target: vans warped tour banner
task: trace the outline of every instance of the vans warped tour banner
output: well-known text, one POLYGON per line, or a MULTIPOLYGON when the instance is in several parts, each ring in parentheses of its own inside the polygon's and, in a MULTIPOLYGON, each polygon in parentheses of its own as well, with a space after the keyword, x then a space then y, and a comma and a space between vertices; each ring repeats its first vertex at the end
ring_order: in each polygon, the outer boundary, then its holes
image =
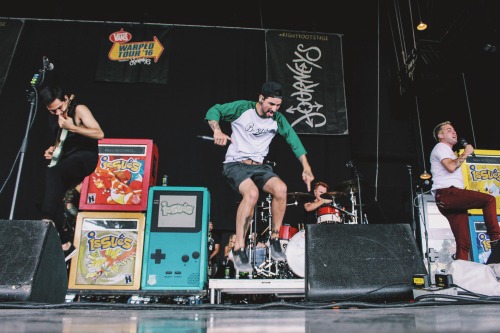
POLYGON ((348 134, 348 123, 345 96, 342 55, 341 35, 330 34, 283 31, 275 31, 267 30, 266 35, 268 71, 268 80, 282 83, 284 91, 283 104, 286 110, 281 110, 298 134, 344 135, 348 134))
POLYGON ((154 83, 167 84, 169 58, 167 50, 171 50, 171 38, 172 26, 164 26, 140 24, 109 24, 104 27, 101 39, 101 46, 96 77, 97 81, 129 83, 154 83))

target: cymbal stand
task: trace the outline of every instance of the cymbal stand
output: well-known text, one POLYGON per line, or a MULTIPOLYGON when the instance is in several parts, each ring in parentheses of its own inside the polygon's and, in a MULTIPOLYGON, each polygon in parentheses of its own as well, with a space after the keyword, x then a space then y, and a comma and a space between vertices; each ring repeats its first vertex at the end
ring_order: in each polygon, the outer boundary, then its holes
MULTIPOLYGON (((345 165, 352 168, 357 181, 357 186, 359 198, 359 209, 360 213, 359 216, 361 219, 361 224, 367 224, 366 216, 363 215, 362 201, 361 190, 360 174, 357 169, 358 168, 354 165, 353 161, 350 161, 345 165), (365 219, 362 218, 365 217, 365 219)), ((352 187, 351 190, 352 192, 352 187)))
POLYGON ((258 275, 262 275, 266 277, 270 277, 278 275, 278 266, 275 264, 276 272, 273 272, 271 269, 274 263, 271 257, 271 252, 269 248, 270 246, 270 242, 272 235, 272 216, 271 207, 272 197, 269 193, 266 199, 268 204, 267 207, 263 207, 264 210, 268 210, 267 218, 268 220, 269 243, 269 245, 267 252, 267 258, 262 264, 257 267, 256 268, 254 264, 254 269, 256 270, 258 275))
MULTIPOLYGON (((331 206, 347 215, 348 215, 351 217, 356 217, 356 211, 354 210, 355 198, 353 195, 353 193, 351 190, 351 201, 353 202, 352 206, 353 205, 352 213, 345 210, 341 207, 341 205, 336 203, 334 194, 329 197, 333 201, 330 203, 330 207, 331 206)), ((299 223, 299 230, 304 230, 305 228, 303 224, 302 223, 302 228, 299 223)), ((353 223, 348 223, 351 224, 353 223)))
POLYGON ((352 206, 351 211, 351 223, 348 224, 358 224, 358 220, 357 211, 355 207, 356 205, 356 197, 355 197, 353 188, 351 186, 350 191, 350 198, 352 206))

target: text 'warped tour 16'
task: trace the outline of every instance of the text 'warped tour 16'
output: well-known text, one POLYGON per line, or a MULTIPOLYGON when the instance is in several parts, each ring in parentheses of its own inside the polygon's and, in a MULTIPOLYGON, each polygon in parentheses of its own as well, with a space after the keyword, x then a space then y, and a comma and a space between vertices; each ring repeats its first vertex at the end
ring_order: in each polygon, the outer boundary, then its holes
POLYGON ((156 144, 151 139, 125 139, 111 138, 99 140, 99 159, 95 171, 83 180, 79 205, 79 209, 85 211, 145 211, 147 206, 148 187, 156 185, 158 164, 158 150, 156 144))

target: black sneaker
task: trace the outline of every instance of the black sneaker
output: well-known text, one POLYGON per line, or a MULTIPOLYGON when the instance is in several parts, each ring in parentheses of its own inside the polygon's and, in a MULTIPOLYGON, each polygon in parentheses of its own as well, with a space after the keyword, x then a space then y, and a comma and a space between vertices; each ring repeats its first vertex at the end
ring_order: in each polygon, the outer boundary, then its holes
POLYGON ((492 264, 496 264, 500 263, 500 251, 498 251, 498 244, 500 240, 498 238, 497 240, 491 241, 490 242, 491 252, 486 262, 487 265, 492 264))
POLYGON ((277 238, 270 240, 271 250, 271 258, 276 261, 286 261, 286 259, 285 255, 282 250, 280 240, 277 238))
POLYGON ((77 249, 71 243, 71 245, 68 249, 64 251, 65 261, 66 262, 70 260, 71 258, 77 254, 77 249))
POLYGON ((245 250, 244 249, 240 249, 240 250, 233 251, 233 260, 236 271, 237 270, 241 272, 252 272, 253 268, 249 262, 249 260, 245 250))

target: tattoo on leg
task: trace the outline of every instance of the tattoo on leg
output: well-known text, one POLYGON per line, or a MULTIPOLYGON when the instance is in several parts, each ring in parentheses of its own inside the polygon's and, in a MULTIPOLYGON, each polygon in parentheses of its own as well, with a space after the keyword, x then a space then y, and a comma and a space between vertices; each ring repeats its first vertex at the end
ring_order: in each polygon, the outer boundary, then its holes
POLYGON ((279 236, 279 230, 274 229, 276 228, 276 227, 274 223, 273 222, 271 227, 272 231, 272 234, 278 234, 279 236))

